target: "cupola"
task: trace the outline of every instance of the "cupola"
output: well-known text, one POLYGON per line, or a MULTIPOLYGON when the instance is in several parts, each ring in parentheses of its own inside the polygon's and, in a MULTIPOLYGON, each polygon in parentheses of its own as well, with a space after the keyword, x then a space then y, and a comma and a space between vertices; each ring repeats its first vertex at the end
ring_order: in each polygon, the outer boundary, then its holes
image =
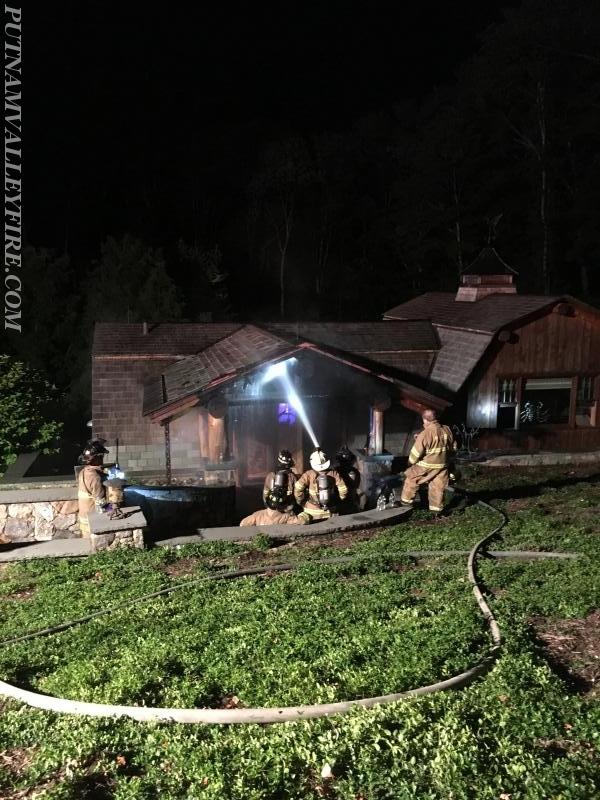
POLYGON ((475 302, 490 294, 516 294, 517 290, 514 280, 518 273, 504 262, 493 247, 487 246, 481 252, 475 260, 460 274, 460 285, 455 300, 461 302, 475 302))

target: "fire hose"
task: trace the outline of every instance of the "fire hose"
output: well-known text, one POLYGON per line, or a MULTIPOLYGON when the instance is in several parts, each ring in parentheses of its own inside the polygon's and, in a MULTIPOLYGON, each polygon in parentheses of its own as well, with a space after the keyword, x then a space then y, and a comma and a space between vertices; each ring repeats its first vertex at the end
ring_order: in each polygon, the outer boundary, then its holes
MULTIPOLYGON (((474 545, 468 555, 467 573, 476 601, 489 629, 492 645, 488 654, 476 665, 461 673, 435 683, 402 692, 333 703, 278 707, 219 709, 195 708, 187 709, 114 705, 72 700, 34 692, 0 681, 0 694, 22 702, 32 707, 54 712, 88 716, 115 718, 127 717, 140 721, 217 724, 260 724, 295 721, 348 713, 356 707, 369 708, 449 689, 462 688, 490 670, 499 654, 502 644, 501 632, 492 612, 486 602, 477 577, 477 558, 506 525, 508 518, 503 511, 482 500, 477 500, 478 504, 500 516, 501 520, 495 528, 474 545)), ((227 579, 295 570, 296 564, 275 564, 264 567, 257 567, 206 575, 191 581, 182 582, 61 624, 25 634, 0 642, 0 647, 59 632, 94 619, 205 581, 227 579)), ((575 554, 561 553, 528 553, 529 557, 574 558, 575 554)), ((328 564, 354 561, 356 557, 338 557, 310 563, 328 564)), ((526 556, 521 550, 501 553, 488 553, 495 556, 526 556)), ((451 555, 457 551, 435 551, 440 555, 451 555)), ((422 555, 430 554, 434 551, 421 551, 422 555)))

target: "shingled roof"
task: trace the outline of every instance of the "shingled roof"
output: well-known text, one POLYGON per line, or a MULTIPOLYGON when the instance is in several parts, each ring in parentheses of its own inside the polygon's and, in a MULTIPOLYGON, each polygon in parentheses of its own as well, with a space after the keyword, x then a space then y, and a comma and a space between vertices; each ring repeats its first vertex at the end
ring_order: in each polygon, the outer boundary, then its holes
POLYGON ((398 321, 394 322, 378 321, 372 322, 336 323, 266 323, 261 326, 273 333, 294 342, 306 341, 352 353, 369 354, 430 352, 439 350, 439 341, 433 326, 429 321, 423 319, 415 321, 398 321))
POLYGON ((456 301, 454 293, 429 292, 384 312, 384 318, 392 320, 429 320, 436 326, 442 326, 483 333, 494 333, 502 328, 543 309, 563 299, 559 296, 520 295, 516 294, 491 294, 475 302, 469 303, 456 301))
POLYGON ((163 356, 173 357, 193 355, 238 330, 243 326, 239 323, 224 322, 220 323, 166 323, 148 326, 148 331, 145 335, 143 323, 95 323, 92 356, 152 356, 156 357, 163 356))
POLYGON ((161 376, 152 379, 144 386, 144 402, 143 413, 147 414, 160 408, 177 402, 190 395, 195 396, 222 382, 259 366, 266 361, 271 361, 283 356, 294 348, 289 342, 252 325, 246 325, 240 327, 232 334, 211 345, 198 354, 183 359, 165 368, 161 376))
MULTIPOLYGON (((549 308, 560 301, 575 302, 580 305, 579 301, 569 297, 508 294, 495 293, 484 297, 475 302, 458 302, 454 294, 432 292, 427 293, 387 311, 384 318, 411 320, 428 318, 436 328, 442 345, 430 372, 428 387, 431 392, 442 393, 446 390, 453 395, 461 389, 480 360, 497 332, 507 326, 512 326, 531 315, 549 308)), ((494 274, 499 274, 499 268, 496 264, 494 274)), ((470 272, 476 273, 480 271, 469 268, 470 272)))
POLYGON ((442 388, 453 394, 459 391, 485 352, 493 337, 491 334, 487 334, 444 328, 440 328, 439 333, 442 345, 441 349, 436 358, 429 377, 428 387, 432 392, 439 393, 442 388))
POLYGON ((431 323, 421 321, 417 323, 403 322, 349 323, 345 324, 331 323, 292 325, 275 323, 263 326, 245 325, 196 354, 182 359, 166 367, 161 375, 150 380, 144 387, 144 413, 158 419, 163 419, 196 402, 198 397, 227 382, 251 372, 264 365, 290 356, 299 350, 308 348, 371 374, 391 381, 405 398, 411 396, 418 401, 441 407, 448 404, 426 390, 417 377, 418 373, 426 377, 439 346, 439 340, 431 323), (406 365, 414 363, 418 368, 414 376, 406 375, 406 365))

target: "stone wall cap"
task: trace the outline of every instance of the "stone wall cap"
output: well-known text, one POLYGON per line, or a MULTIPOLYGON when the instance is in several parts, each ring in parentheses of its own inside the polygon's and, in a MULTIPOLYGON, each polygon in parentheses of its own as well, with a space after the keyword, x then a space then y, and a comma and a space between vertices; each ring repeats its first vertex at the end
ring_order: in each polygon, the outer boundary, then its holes
POLYGON ((127 515, 124 519, 118 518, 111 520, 108 514, 102 514, 95 511, 90 511, 88 516, 90 529, 91 534, 102 534, 112 532, 135 529, 139 529, 147 527, 147 522, 145 517, 139 506, 130 506, 121 509, 123 513, 127 515))
POLYGON ((29 488, 7 489, 0 487, 0 504, 25 503, 49 502, 77 500, 77 488, 74 484, 73 486, 45 488, 29 488))

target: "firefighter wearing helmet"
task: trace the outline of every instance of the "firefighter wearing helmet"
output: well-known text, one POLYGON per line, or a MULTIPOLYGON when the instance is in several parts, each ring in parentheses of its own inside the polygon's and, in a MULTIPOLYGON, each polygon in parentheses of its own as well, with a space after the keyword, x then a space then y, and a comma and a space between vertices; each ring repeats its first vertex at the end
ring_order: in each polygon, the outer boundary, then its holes
POLYGON ((280 524, 309 524, 312 520, 311 515, 303 511, 297 515, 292 512, 289 508, 289 501, 286 485, 275 483, 272 489, 268 489, 265 498, 266 509, 261 509, 246 517, 240 522, 240 526, 256 526, 280 524))
POLYGON ((456 444, 452 432, 448 426, 441 425, 434 409, 427 409, 422 413, 423 431, 417 435, 408 459, 409 467, 405 472, 405 480, 402 491, 401 503, 406 506, 412 506, 420 486, 427 484, 428 492, 429 509, 436 518, 443 510, 444 493, 449 484, 449 472, 456 450, 456 444))
POLYGON ((330 461, 321 449, 317 448, 310 456, 311 469, 307 470, 296 482, 294 488, 295 499, 314 520, 321 520, 330 518, 337 510, 338 500, 344 502, 348 494, 348 489, 337 469, 331 469, 330 461))
POLYGON ((356 457, 352 451, 345 445, 336 453, 336 468, 349 491, 345 500, 341 502, 339 507, 340 513, 351 513, 363 509, 366 503, 366 497, 360 488, 361 475, 355 464, 356 457))
POLYGON ((82 537, 90 538, 89 517, 89 511, 102 509, 106 503, 106 493, 102 478, 104 470, 103 463, 104 455, 109 452, 104 446, 105 440, 101 439, 89 440, 79 459, 80 463, 84 465, 78 476, 78 490, 79 524, 82 537))
POLYGON ((274 470, 268 473, 265 479, 263 490, 263 501, 266 507, 268 507, 267 498, 269 494, 276 486, 285 488, 285 498, 284 509, 291 512, 294 508, 294 486, 298 477, 293 471, 294 461, 291 452, 283 448, 278 454, 274 470))

